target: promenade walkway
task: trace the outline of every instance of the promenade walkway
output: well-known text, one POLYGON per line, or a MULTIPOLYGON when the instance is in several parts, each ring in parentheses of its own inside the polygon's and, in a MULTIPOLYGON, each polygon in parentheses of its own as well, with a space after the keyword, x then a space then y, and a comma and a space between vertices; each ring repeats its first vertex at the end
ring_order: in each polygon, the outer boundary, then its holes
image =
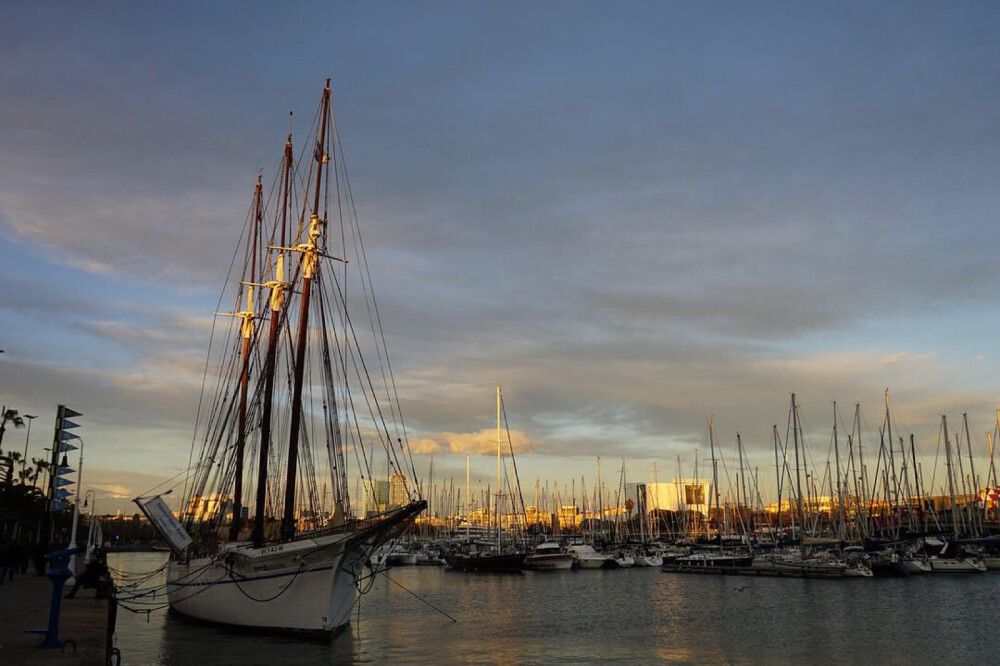
POLYGON ((96 599, 94 590, 81 590, 74 599, 63 599, 59 637, 64 641, 74 641, 76 652, 70 644, 64 650, 36 648, 42 638, 41 634, 25 633, 24 629, 43 629, 47 628, 52 585, 47 577, 28 574, 16 574, 14 581, 6 580, 0 588, 0 663, 4 666, 36 665, 83 666, 99 666, 105 663, 105 631, 108 607, 108 599, 96 599))

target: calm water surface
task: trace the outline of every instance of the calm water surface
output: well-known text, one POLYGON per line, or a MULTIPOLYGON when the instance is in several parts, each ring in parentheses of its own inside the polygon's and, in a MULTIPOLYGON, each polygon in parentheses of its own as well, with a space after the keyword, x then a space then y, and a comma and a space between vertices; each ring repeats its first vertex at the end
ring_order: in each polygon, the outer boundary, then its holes
MULTIPOLYGON (((442 567, 401 567, 387 573, 406 590, 379 575, 360 602, 350 628, 328 645, 301 643, 186 625, 161 610, 147 614, 119 613, 117 638, 124 664, 241 664, 442 663, 477 664, 672 662, 738 664, 995 664, 1000 643, 997 630, 1000 572, 967 576, 926 576, 901 579, 809 580, 664 574, 657 569, 557 572, 502 576, 453 573, 442 567), (433 604, 458 620, 454 623, 405 590, 433 604)), ((113 570, 152 571, 165 560, 161 554, 116 554, 108 559, 113 570)))

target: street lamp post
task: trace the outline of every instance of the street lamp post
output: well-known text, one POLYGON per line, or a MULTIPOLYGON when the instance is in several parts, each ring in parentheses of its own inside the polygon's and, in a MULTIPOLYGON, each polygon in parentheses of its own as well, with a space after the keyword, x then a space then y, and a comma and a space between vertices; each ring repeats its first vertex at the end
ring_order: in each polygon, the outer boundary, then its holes
MULTIPOLYGON (((84 443, 82 438, 78 439, 80 444, 79 451, 80 451, 77 472, 77 487, 74 505, 71 532, 71 541, 69 545, 70 550, 77 548, 76 534, 79 516, 80 503, 79 496, 82 485, 82 477, 83 457, 84 443)), ((75 575, 76 555, 75 553, 70 556, 69 570, 75 574, 71 580, 75 581, 75 575)))
MULTIPOLYGON (((48 487, 48 482, 49 484, 52 472, 53 470, 49 469, 47 471, 45 480, 43 482, 43 490, 48 487)), ((42 449, 47 454, 51 450, 48 446, 42 449)), ((46 460, 48 460, 50 456, 46 455, 46 460)))
POLYGON ((88 508, 88 502, 90 511, 88 523, 88 531, 87 546, 85 552, 85 562, 90 560, 93 551, 100 547, 98 534, 99 534, 95 520, 96 514, 96 492, 92 489, 86 491, 84 504, 84 508, 88 508))
POLYGON ((28 454, 28 450, 30 439, 31 422, 38 416, 36 415, 32 415, 24 414, 23 418, 28 420, 28 423, 25 446, 24 455, 22 459, 22 475, 26 467, 26 463, 28 454))

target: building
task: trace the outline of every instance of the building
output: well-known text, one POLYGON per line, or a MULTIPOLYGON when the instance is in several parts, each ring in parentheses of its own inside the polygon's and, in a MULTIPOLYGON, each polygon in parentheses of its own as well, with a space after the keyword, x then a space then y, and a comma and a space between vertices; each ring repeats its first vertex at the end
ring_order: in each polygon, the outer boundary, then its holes
POLYGON ((679 512, 692 511, 707 515, 712 485, 708 479, 674 479, 670 482, 626 484, 626 499, 631 499, 634 504, 634 511, 643 514, 661 511, 679 512))
POLYGON ((390 482, 385 480, 366 480, 364 483, 364 516, 367 517, 383 513, 388 510, 389 504, 390 482))
POLYGON ((232 501, 228 498, 213 494, 208 496, 198 495, 192 496, 184 513, 184 518, 196 521, 211 521, 216 519, 220 514, 231 520, 232 510, 232 501))
POLYGON ((406 477, 397 471, 390 478, 388 484, 388 505, 390 509, 404 506, 409 501, 409 495, 406 485, 406 477))

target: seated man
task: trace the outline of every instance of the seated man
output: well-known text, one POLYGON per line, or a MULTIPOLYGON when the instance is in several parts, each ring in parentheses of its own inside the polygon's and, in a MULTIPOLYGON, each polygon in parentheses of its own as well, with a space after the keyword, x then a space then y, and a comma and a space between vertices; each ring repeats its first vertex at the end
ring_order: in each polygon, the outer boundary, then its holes
POLYGON ((76 578, 76 582, 72 589, 66 598, 74 598, 78 590, 82 587, 89 589, 93 588, 97 590, 97 596, 100 597, 103 590, 109 586, 109 582, 108 578, 109 574, 106 561, 106 555, 102 548, 94 552, 94 558, 86 564, 84 572, 76 578))

